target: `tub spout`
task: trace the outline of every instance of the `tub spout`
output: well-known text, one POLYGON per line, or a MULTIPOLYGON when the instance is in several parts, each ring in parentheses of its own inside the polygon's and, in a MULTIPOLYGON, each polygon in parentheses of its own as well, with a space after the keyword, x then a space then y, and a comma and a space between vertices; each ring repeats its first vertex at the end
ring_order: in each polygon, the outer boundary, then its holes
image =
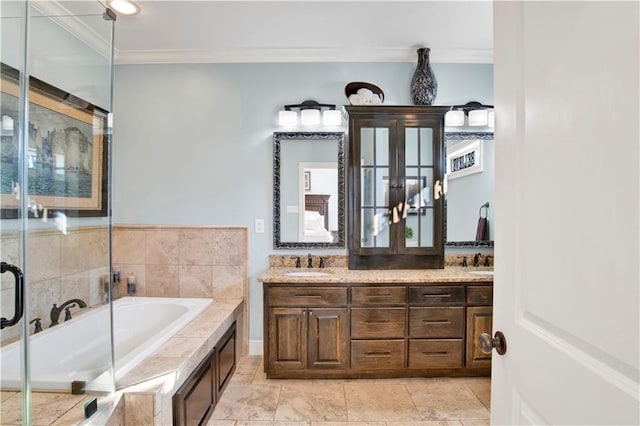
POLYGON ((79 299, 72 299, 65 302, 59 307, 54 303, 50 312, 50 316, 51 322, 50 327, 58 325, 58 321, 62 311, 66 309, 67 314, 64 321, 71 319, 69 308, 75 304, 80 308, 85 308, 87 305, 83 300, 79 299))

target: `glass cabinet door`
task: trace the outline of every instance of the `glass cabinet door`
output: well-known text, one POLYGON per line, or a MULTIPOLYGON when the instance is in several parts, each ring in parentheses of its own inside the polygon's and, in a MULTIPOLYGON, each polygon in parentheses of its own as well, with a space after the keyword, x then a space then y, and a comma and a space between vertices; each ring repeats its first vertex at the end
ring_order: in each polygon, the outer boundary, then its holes
POLYGON ((438 174, 434 160, 436 158, 433 129, 429 127, 416 127, 404 127, 404 159, 403 176, 405 192, 406 208, 404 230, 401 234, 400 239, 403 243, 400 249, 422 248, 435 248, 435 241, 436 205, 433 192, 434 184, 438 174))
POLYGON ((390 248, 389 208, 390 202, 389 183, 390 169, 389 144, 389 128, 362 127, 360 131, 360 174, 361 178, 360 215, 361 219, 360 228, 360 242, 362 248, 390 248))

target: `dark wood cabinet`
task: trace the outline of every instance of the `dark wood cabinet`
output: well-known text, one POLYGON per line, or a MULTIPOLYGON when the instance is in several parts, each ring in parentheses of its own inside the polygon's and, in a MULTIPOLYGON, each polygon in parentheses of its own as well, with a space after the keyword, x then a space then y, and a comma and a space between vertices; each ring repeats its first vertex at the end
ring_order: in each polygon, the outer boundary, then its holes
POLYGON ((269 371, 287 370, 302 371, 308 369, 331 370, 347 368, 348 362, 349 313, 347 307, 347 289, 342 287, 280 287, 276 286, 265 290, 266 333, 267 337, 265 344, 265 368, 269 371))
POLYGON ((205 358, 200 363, 174 395, 172 399, 173 417, 173 424, 177 426, 188 426, 204 424, 212 412, 224 389, 235 370, 236 362, 236 324, 234 323, 227 331, 205 358))
POLYGON ((348 106, 349 122, 347 203, 349 238, 349 269, 411 269, 444 268, 444 199, 439 193, 445 170, 444 147, 444 116, 448 107, 404 106, 348 106))
POLYGON ((280 283, 266 283, 264 288, 265 318, 265 369, 268 378, 335 378, 423 376, 485 376, 490 374, 490 356, 483 355, 478 346, 478 335, 483 332, 491 332, 491 286, 465 283, 440 283, 425 285, 399 283, 395 284, 369 285, 354 283, 346 283, 339 287, 332 285, 299 285, 280 283))
POLYGON ((479 338, 482 333, 486 333, 492 336, 492 306, 493 302, 491 286, 478 286, 467 292, 466 339, 466 364, 467 368, 486 368, 491 366, 491 354, 486 354, 481 351, 479 343, 479 338))

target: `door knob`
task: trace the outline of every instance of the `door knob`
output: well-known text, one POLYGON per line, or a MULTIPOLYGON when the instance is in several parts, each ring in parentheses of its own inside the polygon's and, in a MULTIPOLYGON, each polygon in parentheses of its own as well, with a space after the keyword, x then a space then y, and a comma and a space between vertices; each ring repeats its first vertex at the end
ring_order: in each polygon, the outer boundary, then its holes
POLYGON ((482 333, 479 338, 479 342, 480 348, 483 353, 487 354, 491 353, 491 352, 494 347, 499 355, 505 355, 507 348, 506 339, 504 335, 501 331, 496 331, 494 337, 491 337, 491 335, 486 333, 482 333))

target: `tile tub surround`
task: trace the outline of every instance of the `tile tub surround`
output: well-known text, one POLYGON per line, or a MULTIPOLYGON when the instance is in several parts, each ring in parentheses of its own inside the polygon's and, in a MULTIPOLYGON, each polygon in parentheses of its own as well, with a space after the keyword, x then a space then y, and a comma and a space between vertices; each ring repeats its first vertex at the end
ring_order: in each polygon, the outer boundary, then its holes
POLYGON ((113 265, 121 270, 122 278, 119 289, 121 296, 127 293, 127 278, 131 272, 136 276, 136 295, 144 296, 177 297, 213 297, 217 300, 228 298, 248 298, 248 276, 247 247, 248 241, 247 228, 237 227, 182 226, 164 225, 150 226, 146 225, 115 225, 113 232, 113 265))
MULTIPOLYGON (((28 277, 30 301, 28 308, 29 318, 42 318, 42 327, 48 327, 50 310, 54 303, 59 304, 73 298, 80 298, 90 306, 102 303, 102 294, 100 283, 101 275, 109 273, 109 227, 92 226, 69 229, 67 235, 48 229, 29 231, 27 253, 29 266, 28 277)), ((19 231, 3 231, 0 235, 0 251, 4 262, 19 264, 19 231)), ((0 298, 2 313, 13 313, 14 289, 13 275, 9 274, 2 274, 0 280, 1 293, 0 298)), ((0 333, 0 340, 3 344, 14 340, 18 337, 20 326, 4 328, 0 333)), ((75 313, 79 310, 75 308, 71 311, 75 313)))

